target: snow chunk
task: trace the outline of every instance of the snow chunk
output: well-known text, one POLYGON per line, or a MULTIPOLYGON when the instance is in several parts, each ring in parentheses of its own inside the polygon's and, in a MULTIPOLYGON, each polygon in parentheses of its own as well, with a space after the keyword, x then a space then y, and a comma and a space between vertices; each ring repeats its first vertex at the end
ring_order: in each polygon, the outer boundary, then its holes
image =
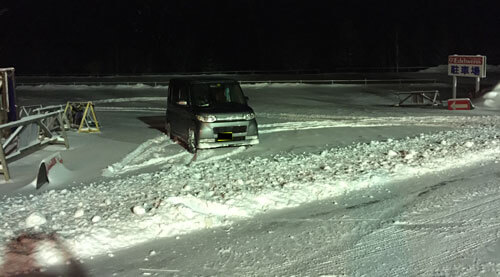
POLYGON ((474 142, 470 141, 467 142, 463 145, 468 148, 471 148, 474 144, 474 142))
POLYGON ((132 212, 137 215, 144 215, 146 212, 145 208, 143 206, 139 205, 132 207, 132 212))
POLYGON ((404 159, 406 160, 410 160, 414 159, 417 153, 416 151, 412 150, 409 151, 409 152, 405 154, 404 159))
POLYGON ((78 218, 83 216, 85 212, 84 211, 83 209, 80 209, 76 210, 76 211, 74 215, 74 218, 78 218))
POLYGON ((29 228, 36 227, 45 224, 47 221, 44 215, 36 212, 28 216, 25 221, 26 227, 29 228))
POLYGON ((38 264, 43 267, 46 267, 58 265, 63 265, 67 260, 63 252, 57 247, 53 241, 42 241, 36 245, 36 251, 34 251, 34 256, 38 264))
POLYGON ((387 154, 389 157, 393 157, 398 156, 398 153, 392 150, 389 150, 387 154))
POLYGON ((102 218, 98 215, 96 215, 92 217, 91 221, 94 223, 96 223, 100 221, 101 219, 102 218))

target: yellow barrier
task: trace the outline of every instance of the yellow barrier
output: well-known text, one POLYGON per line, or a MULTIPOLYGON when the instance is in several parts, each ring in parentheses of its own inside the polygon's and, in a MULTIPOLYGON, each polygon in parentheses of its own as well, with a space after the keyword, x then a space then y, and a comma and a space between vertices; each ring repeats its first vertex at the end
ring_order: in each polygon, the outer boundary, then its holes
POLYGON ((100 132, 100 128, 95 114, 93 102, 89 101, 87 102, 68 102, 65 108, 64 113, 72 123, 72 127, 78 128, 78 132, 85 132, 89 133, 94 132, 100 132))

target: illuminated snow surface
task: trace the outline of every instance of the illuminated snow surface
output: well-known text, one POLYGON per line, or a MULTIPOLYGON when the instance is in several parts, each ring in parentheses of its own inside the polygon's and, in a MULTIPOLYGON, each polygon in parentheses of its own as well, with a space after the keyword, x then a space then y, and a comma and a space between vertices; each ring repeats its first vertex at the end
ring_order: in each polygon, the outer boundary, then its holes
MULTIPOLYGON (((6 243, 0 246, 0 251, 6 253, 8 240, 23 233, 56 234, 58 241, 44 239, 36 251, 36 262, 43 268, 67 263, 69 252, 79 260, 91 265, 87 270, 95 277, 114 273, 123 276, 176 274, 185 275, 263 276, 268 275, 400 275, 428 274, 443 275, 499 273, 500 265, 491 255, 500 256, 498 217, 500 184, 496 176, 500 157, 500 117, 496 115, 478 116, 448 115, 406 116, 384 114, 378 117, 352 114, 348 115, 301 114, 292 109, 281 113, 263 109, 257 116, 266 117, 271 121, 259 125, 261 137, 326 128, 333 137, 342 128, 413 127, 434 127, 435 131, 397 139, 391 138, 366 142, 353 142, 346 146, 324 146, 302 153, 283 151, 269 155, 244 154, 253 149, 245 147, 199 151, 196 157, 185 151, 170 151, 180 147, 161 133, 145 141, 119 161, 103 168, 101 181, 31 195, 3 197, 0 208, 0 239, 6 243), (459 174, 481 167, 484 172, 472 178, 445 179, 453 172, 459 174), (163 247, 154 241, 162 238, 166 240, 163 247), (185 264, 184 257, 195 262, 190 266, 185 264), (192 232, 205 229, 214 230, 208 233, 192 232), (278 216, 265 216, 279 211, 278 216)), ((162 96, 133 98, 139 102, 162 101, 162 96)), ((104 100, 100 103, 122 103, 124 97, 104 100)), ((6 264, 10 257, 4 254, 0 262, 6 264)))
POLYGON ((486 93, 483 97, 484 101, 484 105, 489 108, 498 109, 500 109, 500 84, 499 84, 491 91, 486 93))

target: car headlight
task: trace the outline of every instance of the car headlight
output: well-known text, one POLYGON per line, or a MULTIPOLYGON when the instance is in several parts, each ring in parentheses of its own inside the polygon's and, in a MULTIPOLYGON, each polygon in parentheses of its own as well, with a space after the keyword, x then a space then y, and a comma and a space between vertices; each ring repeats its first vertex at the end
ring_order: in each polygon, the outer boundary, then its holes
POLYGON ((245 114, 244 118, 247 120, 251 120, 255 118, 255 114, 253 113, 247 113, 249 114, 245 114))
POLYGON ((214 122, 216 121, 216 117, 212 115, 197 115, 196 117, 199 121, 203 122, 207 122, 209 123, 214 122))

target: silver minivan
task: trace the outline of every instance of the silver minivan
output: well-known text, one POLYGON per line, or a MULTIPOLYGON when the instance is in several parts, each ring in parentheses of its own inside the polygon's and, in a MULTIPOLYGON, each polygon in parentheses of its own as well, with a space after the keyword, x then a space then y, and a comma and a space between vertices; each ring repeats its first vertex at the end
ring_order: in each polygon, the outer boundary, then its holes
POLYGON ((243 145, 254 145, 259 143, 257 123, 254 112, 247 104, 248 99, 244 95, 238 82, 232 79, 187 77, 171 79, 169 82, 165 129, 167 135, 171 138, 177 138, 185 143, 188 150, 194 153, 198 149, 243 145))

